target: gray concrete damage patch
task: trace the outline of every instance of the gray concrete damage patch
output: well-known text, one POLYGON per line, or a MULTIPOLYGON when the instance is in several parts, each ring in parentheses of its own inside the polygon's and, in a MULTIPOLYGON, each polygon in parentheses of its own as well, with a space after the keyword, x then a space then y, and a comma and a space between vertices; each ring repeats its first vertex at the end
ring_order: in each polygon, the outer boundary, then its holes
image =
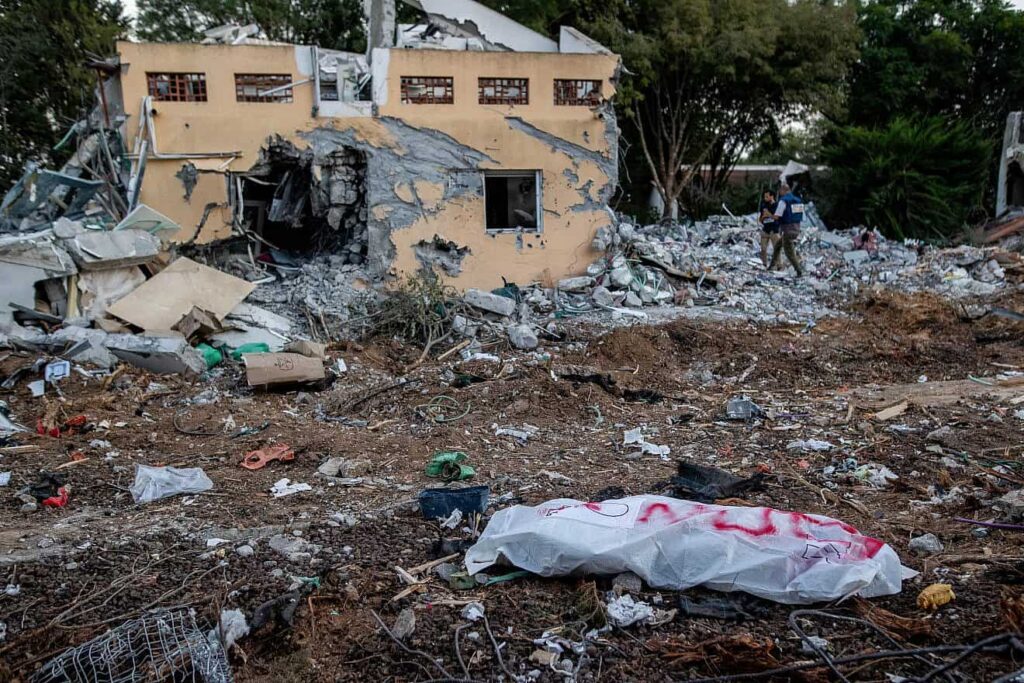
POLYGON ((198 168, 190 162, 183 165, 175 175, 182 183, 184 190, 184 198, 186 202, 189 202, 192 194, 197 183, 198 177, 198 168))
POLYGON ((368 272, 377 277, 385 275, 395 257, 396 250, 391 238, 391 232, 409 227, 423 216, 423 208, 417 203, 408 203, 396 194, 395 187, 401 183, 424 182, 438 184, 444 187, 442 201, 447 202, 463 196, 483 196, 482 178, 477 169, 484 163, 497 164, 492 157, 435 129, 415 127, 395 118, 383 117, 377 120, 398 144, 394 146, 377 146, 359 137, 354 129, 319 128, 303 134, 318 160, 328 157, 341 147, 356 148, 367 155, 366 182, 367 204, 378 212, 377 217, 371 214, 368 220, 368 272))
POLYGON ((432 240, 422 240, 413 246, 416 259, 422 264, 423 271, 432 273, 435 266, 439 267, 447 274, 451 276, 457 276, 461 273, 463 258, 472 252, 468 247, 461 247, 454 242, 435 235, 432 240))

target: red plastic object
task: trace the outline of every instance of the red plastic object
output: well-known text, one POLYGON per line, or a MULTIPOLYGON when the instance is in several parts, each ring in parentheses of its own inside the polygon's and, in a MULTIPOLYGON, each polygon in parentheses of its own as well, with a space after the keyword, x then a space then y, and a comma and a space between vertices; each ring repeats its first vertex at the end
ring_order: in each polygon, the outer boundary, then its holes
POLYGON ((42 500, 42 505, 48 507, 53 507, 57 508, 66 506, 69 500, 69 496, 66 487, 62 486, 57 491, 58 495, 42 500))
POLYGON ((261 469, 271 462, 276 461, 280 461, 285 462, 294 460, 295 454, 292 448, 285 444, 278 444, 267 448, 254 451, 247 453, 241 464, 242 467, 252 470, 261 469))
POLYGON ((87 424, 88 418, 84 415, 78 415, 68 420, 61 425, 48 428, 45 425, 42 418, 37 419, 37 433, 41 435, 48 435, 54 438, 59 438, 62 434, 70 433, 75 431, 87 424))

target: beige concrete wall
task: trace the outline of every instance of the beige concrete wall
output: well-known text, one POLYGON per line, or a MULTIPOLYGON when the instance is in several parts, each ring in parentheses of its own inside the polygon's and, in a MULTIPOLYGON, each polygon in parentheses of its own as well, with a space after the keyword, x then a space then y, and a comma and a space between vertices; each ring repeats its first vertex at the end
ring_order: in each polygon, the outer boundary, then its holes
MULTIPOLYGON (((396 252, 391 272, 400 277, 420 268, 411 246, 436 235, 470 249, 461 274, 451 282, 460 288, 500 286, 502 276, 520 283, 579 274, 594 257, 588 246, 597 228, 610 222, 609 214, 598 205, 598 190, 607 184, 611 156, 604 122, 587 107, 554 106, 552 78, 602 79, 604 97, 612 97, 616 56, 538 53, 491 53, 396 49, 388 52, 386 99, 379 108, 380 117, 399 119, 416 128, 437 131, 493 160, 467 167, 542 171, 543 231, 539 234, 486 234, 483 195, 469 192, 445 201, 443 173, 428 180, 404 174, 400 163, 386 171, 394 181, 390 200, 416 205, 416 218, 410 223, 395 223, 388 201, 369 207, 372 220, 388 229, 396 252), (417 105, 400 103, 401 75, 454 77, 454 105, 417 105), (530 78, 530 103, 509 108, 477 104, 477 77, 530 78)), ((159 152, 181 154, 237 152, 237 157, 192 160, 202 173, 189 201, 185 202, 183 184, 174 176, 186 161, 149 159, 140 200, 182 224, 179 240, 193 236, 208 204, 219 205, 211 211, 198 239, 205 242, 230 235, 225 172, 251 169, 268 136, 277 134, 303 148, 307 143, 304 134, 326 127, 349 132, 371 152, 384 146, 408 158, 419 151, 406 148, 380 118, 314 118, 312 84, 295 86, 292 103, 247 103, 235 101, 234 73, 290 73, 296 81, 309 77, 300 68, 303 47, 119 43, 129 148, 133 145, 142 98, 147 94, 146 71, 205 72, 209 101, 201 103, 154 102, 159 152)))

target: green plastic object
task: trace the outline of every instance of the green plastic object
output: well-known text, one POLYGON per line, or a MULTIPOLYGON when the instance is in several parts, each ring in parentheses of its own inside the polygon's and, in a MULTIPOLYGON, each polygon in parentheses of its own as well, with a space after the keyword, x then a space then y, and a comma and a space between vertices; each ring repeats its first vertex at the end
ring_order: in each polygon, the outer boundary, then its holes
POLYGON ((231 353, 231 357, 236 361, 240 361, 243 355, 250 353, 268 353, 270 350, 268 344, 261 342, 255 342, 253 343, 246 343, 235 349, 231 353))
POLYGON ((196 348, 203 356, 207 369, 211 368, 221 363, 224 358, 222 352, 218 349, 204 343, 196 345, 196 348))
POLYGON ((428 477, 441 478, 447 481, 461 481, 471 479, 475 474, 475 469, 463 463, 469 458, 465 453, 454 451, 443 451, 435 453, 430 462, 426 465, 425 472, 428 477))

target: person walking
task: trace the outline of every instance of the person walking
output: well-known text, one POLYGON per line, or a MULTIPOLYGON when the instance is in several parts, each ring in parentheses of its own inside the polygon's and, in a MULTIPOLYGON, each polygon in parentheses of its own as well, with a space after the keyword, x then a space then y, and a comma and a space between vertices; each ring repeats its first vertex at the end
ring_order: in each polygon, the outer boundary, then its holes
POLYGON ((770 190, 764 190, 758 209, 759 221, 761 225, 760 248, 760 254, 763 265, 767 269, 770 263, 769 246, 776 247, 781 238, 781 230, 779 221, 775 215, 777 201, 774 192, 770 190))
POLYGON ((790 189, 789 185, 783 184, 780 188, 780 198, 777 204, 774 214, 779 221, 782 235, 781 242, 776 242, 771 262, 770 269, 775 269, 780 262, 780 252, 784 251, 788 260, 795 268, 797 277, 802 277, 803 271, 795 244, 799 235, 804 213, 803 200, 790 189))

